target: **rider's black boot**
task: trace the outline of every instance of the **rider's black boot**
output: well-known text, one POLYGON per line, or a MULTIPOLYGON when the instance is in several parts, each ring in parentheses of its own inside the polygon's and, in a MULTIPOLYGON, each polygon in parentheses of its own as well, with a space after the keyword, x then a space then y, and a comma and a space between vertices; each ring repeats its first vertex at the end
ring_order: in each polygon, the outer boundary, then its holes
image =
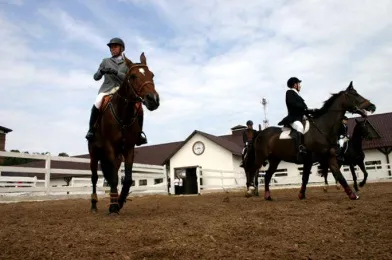
POLYGON ((92 106, 89 124, 89 128, 88 132, 86 136, 86 139, 90 141, 93 140, 94 136, 94 125, 98 118, 99 114, 99 109, 94 105, 92 106))
MULTIPOLYGON (((136 146, 141 146, 139 145, 147 144, 147 139, 144 132, 141 130, 139 138, 137 142, 136 141, 136 146)), ((139 125, 140 123, 140 128, 143 129, 143 117, 144 119, 143 115, 139 115, 138 117, 139 125)))

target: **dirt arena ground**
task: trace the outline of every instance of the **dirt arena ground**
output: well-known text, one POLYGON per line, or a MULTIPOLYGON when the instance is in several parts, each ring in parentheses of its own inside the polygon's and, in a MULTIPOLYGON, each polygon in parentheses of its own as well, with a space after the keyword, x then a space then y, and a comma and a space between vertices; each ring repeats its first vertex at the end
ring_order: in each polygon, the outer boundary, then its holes
POLYGON ((360 192, 361 198, 357 201, 350 201, 342 190, 337 190, 332 184, 326 194, 321 187, 309 188, 306 201, 298 201, 297 196, 298 189, 282 190, 272 190, 272 195, 275 200, 271 202, 265 201, 261 197, 245 198, 244 192, 208 194, 184 197, 162 196, 136 197, 126 203, 119 216, 107 216, 108 199, 100 200, 98 214, 89 213, 89 200, 81 199, 55 201, 0 204, 0 259, 175 259, 392 259, 392 183, 367 184, 360 192))

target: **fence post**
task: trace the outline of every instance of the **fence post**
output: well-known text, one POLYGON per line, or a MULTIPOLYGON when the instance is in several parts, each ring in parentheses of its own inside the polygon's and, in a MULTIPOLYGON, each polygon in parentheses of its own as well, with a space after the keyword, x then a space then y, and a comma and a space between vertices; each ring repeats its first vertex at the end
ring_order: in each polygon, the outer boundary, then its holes
POLYGON ((46 195, 49 195, 50 191, 50 183, 51 165, 51 156, 50 154, 46 154, 45 163, 45 183, 46 195))

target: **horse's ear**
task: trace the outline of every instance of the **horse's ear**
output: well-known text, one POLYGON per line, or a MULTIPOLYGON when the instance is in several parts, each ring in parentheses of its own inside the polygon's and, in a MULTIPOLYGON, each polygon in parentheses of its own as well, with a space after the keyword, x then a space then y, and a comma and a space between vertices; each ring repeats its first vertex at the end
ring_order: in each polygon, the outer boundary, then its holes
POLYGON ((353 82, 351 81, 347 89, 348 90, 352 90, 353 88, 353 82))
POLYGON ((142 64, 147 65, 146 57, 145 56, 143 51, 140 57, 140 60, 142 64))
POLYGON ((122 55, 125 62, 128 68, 130 68, 133 64, 133 62, 126 57, 124 53, 122 55))

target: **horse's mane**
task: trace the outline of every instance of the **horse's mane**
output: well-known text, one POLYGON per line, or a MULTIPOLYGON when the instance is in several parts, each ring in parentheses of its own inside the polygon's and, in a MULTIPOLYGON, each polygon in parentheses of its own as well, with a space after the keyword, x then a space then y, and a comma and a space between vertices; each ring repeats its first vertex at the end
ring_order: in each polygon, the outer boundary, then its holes
POLYGON ((330 98, 325 101, 324 102, 323 106, 315 113, 314 112, 314 117, 316 118, 326 113, 330 108, 334 102, 344 91, 344 90, 337 93, 332 93, 330 98))

